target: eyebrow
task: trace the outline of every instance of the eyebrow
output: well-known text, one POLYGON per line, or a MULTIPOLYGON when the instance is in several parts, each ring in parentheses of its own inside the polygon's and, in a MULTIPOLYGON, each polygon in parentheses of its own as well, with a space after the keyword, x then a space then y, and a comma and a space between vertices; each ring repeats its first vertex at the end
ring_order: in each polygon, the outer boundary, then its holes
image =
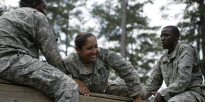
POLYGON ((163 33, 166 34, 171 34, 169 33, 163 33))

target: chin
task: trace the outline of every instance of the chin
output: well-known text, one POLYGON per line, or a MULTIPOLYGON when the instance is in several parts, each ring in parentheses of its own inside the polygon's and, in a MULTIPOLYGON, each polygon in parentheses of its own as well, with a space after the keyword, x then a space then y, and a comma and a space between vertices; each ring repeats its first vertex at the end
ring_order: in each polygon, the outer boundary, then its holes
POLYGON ((162 46, 163 49, 169 49, 165 46, 162 46))
POLYGON ((95 62, 97 60, 95 59, 91 59, 90 62, 95 62))

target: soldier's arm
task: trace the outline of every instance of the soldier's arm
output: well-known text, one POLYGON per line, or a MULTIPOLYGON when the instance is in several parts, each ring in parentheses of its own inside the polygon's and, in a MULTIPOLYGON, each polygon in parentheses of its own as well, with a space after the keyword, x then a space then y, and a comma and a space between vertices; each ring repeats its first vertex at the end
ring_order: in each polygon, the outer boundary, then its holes
POLYGON ((150 76, 147 80, 145 85, 143 87, 143 91, 141 93, 141 98, 144 99, 145 99, 149 98, 152 94, 152 92, 157 92, 160 87, 161 87, 163 80, 162 74, 160 66, 160 59, 154 67, 154 69, 150 75, 150 76))
POLYGON ((35 42, 41 51, 42 53, 45 57, 48 63, 66 73, 65 69, 60 53, 59 53, 57 44, 56 40, 56 36, 55 36, 53 31, 47 19, 42 13, 36 12, 32 15, 33 17, 34 23, 34 27, 33 29, 35 34, 32 35, 33 38, 35 42))
POLYGON ((100 48, 100 50, 99 54, 103 61, 105 63, 109 66, 113 68, 117 73, 119 73, 120 78, 122 78, 125 82, 128 88, 128 92, 131 98, 132 97, 133 97, 139 94, 142 90, 142 86, 140 84, 140 80, 137 72, 131 64, 132 63, 127 62, 123 57, 116 53, 112 51, 110 51, 107 49, 100 48))
POLYGON ((76 68, 77 64, 75 60, 75 56, 72 54, 69 55, 63 59, 64 63, 65 63, 66 71, 68 72, 67 75, 72 78, 73 78, 73 80, 77 83, 79 88, 79 92, 80 94, 84 94, 85 96, 89 96, 90 94, 90 92, 88 88, 82 80, 80 80, 80 76, 81 76, 79 72, 76 68))

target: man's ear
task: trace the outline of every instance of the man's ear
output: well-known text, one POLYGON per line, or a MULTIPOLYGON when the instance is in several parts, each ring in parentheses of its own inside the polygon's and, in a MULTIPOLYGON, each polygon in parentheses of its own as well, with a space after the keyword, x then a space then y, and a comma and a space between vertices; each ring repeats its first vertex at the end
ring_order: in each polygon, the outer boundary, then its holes
POLYGON ((35 1, 32 6, 34 7, 31 7, 36 9, 37 7, 37 3, 35 1))
POLYGON ((179 39, 179 34, 175 34, 174 36, 176 41, 177 40, 179 39))
POLYGON ((79 48, 76 46, 75 45, 75 49, 77 53, 80 53, 81 52, 79 48))

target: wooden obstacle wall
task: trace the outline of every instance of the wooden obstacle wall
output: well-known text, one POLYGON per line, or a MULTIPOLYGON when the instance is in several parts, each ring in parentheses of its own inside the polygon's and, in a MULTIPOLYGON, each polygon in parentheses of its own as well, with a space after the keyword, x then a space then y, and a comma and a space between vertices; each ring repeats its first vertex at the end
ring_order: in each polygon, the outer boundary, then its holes
MULTIPOLYGON (((13 83, 9 82, 5 80, 0 79, 0 102, 52 102, 54 101, 49 98, 43 93, 38 90, 35 89, 30 87, 23 86, 17 85, 13 83)), ((126 97, 122 97, 110 95, 94 93, 91 93, 90 96, 79 95, 79 102, 132 102, 133 99, 131 98, 126 97)), ((150 102, 148 101, 142 100, 144 101, 142 102, 150 102)))

